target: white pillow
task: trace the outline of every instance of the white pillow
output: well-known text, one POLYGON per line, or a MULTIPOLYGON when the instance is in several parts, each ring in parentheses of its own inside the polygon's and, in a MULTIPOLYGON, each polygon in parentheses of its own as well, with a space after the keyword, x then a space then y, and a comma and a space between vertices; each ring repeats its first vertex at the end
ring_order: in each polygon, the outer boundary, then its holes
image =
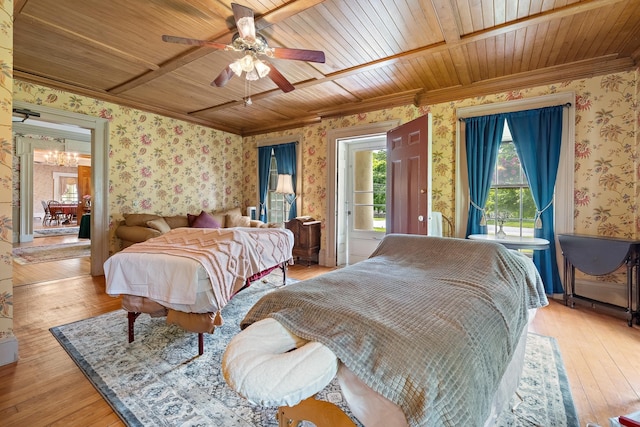
POLYGON ((146 225, 150 228, 154 229, 164 234, 165 233, 171 230, 171 228, 167 223, 164 218, 160 218, 152 220, 146 222, 146 225))
POLYGON ((226 218, 226 227, 250 227, 251 223, 250 225, 251 220, 249 216, 234 215, 230 215, 228 214, 226 218))

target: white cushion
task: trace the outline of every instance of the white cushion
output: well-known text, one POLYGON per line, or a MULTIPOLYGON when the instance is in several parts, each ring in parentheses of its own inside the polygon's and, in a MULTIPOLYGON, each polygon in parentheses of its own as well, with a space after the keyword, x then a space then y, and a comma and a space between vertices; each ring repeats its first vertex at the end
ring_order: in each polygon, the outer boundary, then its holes
POLYGON ((338 365, 337 356, 328 348, 319 342, 309 342, 292 334, 273 318, 267 318, 251 325, 232 339, 225 350, 222 361, 223 375, 229 386, 253 404, 264 406, 292 406, 322 390, 337 373, 338 365))

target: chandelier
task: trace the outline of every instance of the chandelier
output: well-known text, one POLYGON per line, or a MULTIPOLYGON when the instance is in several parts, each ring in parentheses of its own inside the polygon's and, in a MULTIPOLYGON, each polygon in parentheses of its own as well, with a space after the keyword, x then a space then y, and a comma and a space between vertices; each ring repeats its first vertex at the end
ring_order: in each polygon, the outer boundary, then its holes
POLYGON ((47 164, 52 165, 71 167, 78 166, 78 157, 77 153, 63 152, 56 151, 47 153, 44 157, 47 164))

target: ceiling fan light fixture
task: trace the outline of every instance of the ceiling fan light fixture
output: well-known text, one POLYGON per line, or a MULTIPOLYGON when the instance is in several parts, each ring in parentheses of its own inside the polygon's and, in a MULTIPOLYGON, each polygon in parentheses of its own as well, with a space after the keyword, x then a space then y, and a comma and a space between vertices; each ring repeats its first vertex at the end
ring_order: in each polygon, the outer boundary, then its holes
POLYGON ((254 65, 255 59, 251 53, 247 53, 244 57, 240 59, 240 63, 243 71, 244 71, 248 73, 254 70, 254 65))
POLYGON ((270 71, 270 67, 264 62, 260 60, 256 60, 254 66, 255 66, 255 70, 260 78, 264 78, 268 75, 270 71))
POLYGON ((241 76, 243 71, 242 66, 240 62, 240 60, 236 60, 229 65, 229 67, 233 72, 235 74, 240 77, 241 76))
POLYGON ((254 68, 252 70, 246 73, 245 76, 246 80, 251 81, 255 81, 259 79, 260 77, 254 68))

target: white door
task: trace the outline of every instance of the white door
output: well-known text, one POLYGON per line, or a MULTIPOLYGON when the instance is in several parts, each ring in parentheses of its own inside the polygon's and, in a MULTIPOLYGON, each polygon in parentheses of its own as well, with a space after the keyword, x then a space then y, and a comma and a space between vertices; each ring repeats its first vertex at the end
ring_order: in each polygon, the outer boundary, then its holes
POLYGON ((353 264, 368 258, 378 245, 386 233, 386 206, 385 202, 386 184, 386 135, 379 135, 350 140, 347 144, 347 166, 345 176, 345 198, 347 249, 347 255, 346 264, 353 264))

